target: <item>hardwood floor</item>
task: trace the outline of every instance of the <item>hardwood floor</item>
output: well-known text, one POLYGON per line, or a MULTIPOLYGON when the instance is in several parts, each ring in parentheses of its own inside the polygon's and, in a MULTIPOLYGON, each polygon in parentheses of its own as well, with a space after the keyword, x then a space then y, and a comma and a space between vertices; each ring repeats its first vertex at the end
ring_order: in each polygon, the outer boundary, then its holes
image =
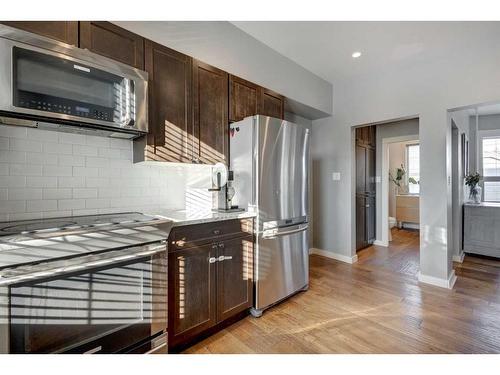
POLYGON ((184 353, 500 353, 500 261, 466 256, 463 264, 454 264, 458 278, 453 291, 418 283, 416 276, 419 260, 418 253, 419 237, 416 231, 394 230, 392 245, 388 248, 373 246, 358 252, 359 262, 352 265, 314 255, 310 259, 310 289, 265 312, 259 320, 250 316, 188 349, 184 353))

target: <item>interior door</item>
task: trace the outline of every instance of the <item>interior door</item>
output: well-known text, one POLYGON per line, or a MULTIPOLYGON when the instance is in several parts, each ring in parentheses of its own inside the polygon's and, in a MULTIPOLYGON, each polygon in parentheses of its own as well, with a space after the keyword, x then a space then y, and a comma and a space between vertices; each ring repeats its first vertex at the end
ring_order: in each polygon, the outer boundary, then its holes
POLYGON ((296 218, 308 215, 308 174, 309 152, 309 130, 301 126, 274 118, 258 116, 259 151, 258 162, 258 204, 261 216, 264 221, 296 218))

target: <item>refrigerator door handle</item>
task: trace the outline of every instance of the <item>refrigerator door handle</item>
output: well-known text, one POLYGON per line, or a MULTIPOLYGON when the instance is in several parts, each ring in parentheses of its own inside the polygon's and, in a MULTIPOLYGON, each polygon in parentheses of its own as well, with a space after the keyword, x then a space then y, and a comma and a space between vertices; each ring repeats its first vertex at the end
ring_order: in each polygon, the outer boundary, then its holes
POLYGON ((262 238, 266 239, 273 238, 280 236, 298 233, 304 231, 308 229, 308 224, 302 224, 295 226, 291 227, 292 229, 289 227, 285 228, 282 230, 278 228, 266 230, 262 232, 262 238))

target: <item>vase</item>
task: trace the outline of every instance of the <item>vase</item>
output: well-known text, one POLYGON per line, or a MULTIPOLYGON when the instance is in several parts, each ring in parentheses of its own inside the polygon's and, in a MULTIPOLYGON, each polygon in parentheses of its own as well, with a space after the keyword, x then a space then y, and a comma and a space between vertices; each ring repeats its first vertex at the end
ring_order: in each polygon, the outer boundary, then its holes
POLYGON ((469 198, 471 202, 477 204, 481 203, 482 190, 481 186, 476 186, 470 188, 469 198))

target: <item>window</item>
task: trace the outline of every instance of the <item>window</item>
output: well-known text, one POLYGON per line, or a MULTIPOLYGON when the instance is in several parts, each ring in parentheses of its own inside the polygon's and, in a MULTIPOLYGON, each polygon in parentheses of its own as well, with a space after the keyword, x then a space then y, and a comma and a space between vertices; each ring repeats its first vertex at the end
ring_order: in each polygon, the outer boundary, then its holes
POLYGON ((481 135, 481 164, 482 174, 484 181, 484 201, 500 201, 500 135, 498 132, 484 131, 480 133, 481 135))
POLYGON ((419 183, 420 179, 419 148, 419 144, 411 144, 407 146, 407 173, 409 192, 411 194, 419 194, 419 187, 420 187, 419 183))

